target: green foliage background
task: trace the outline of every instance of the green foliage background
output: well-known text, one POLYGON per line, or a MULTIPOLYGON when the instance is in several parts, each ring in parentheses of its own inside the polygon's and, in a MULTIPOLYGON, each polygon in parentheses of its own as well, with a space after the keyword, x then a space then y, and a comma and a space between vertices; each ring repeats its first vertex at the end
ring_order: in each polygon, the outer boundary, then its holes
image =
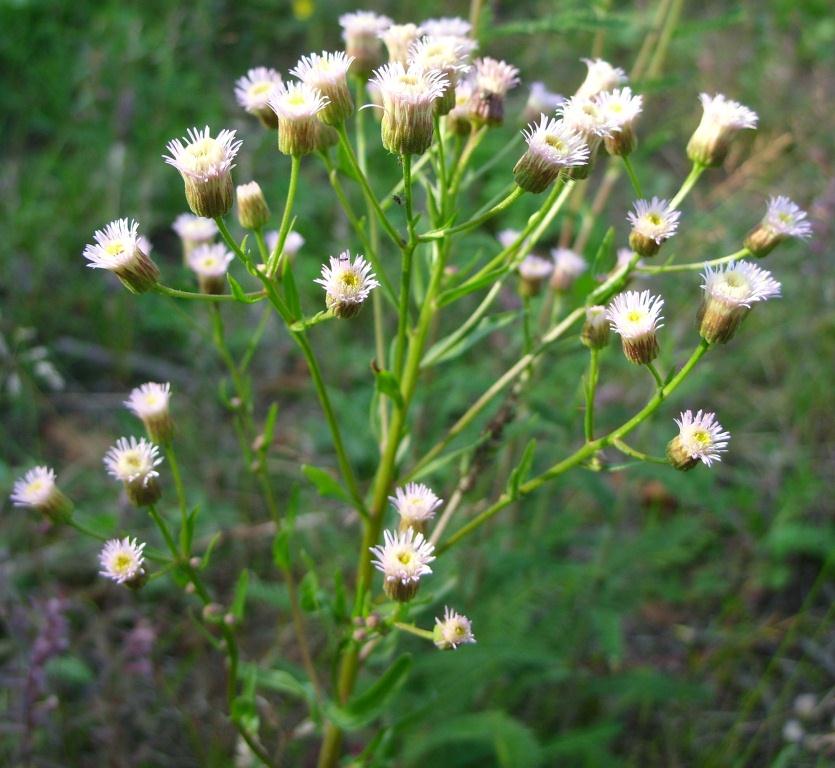
MULTIPOLYGON (((831 381, 835 339, 831 267, 835 186, 832 120, 835 18, 826 0, 687 3, 661 73, 642 87, 648 103, 635 164, 648 194, 669 195, 688 171, 683 146, 699 116, 697 93, 721 91, 758 111, 761 130, 739 142, 725 168, 709 173, 685 206, 682 231, 671 246, 687 262, 731 253, 763 211, 768 194, 788 194, 811 213, 816 238, 780 248, 765 264, 783 283, 784 298, 757 309, 733 344, 716 352, 635 443, 660 454, 682 407, 714 409, 733 436, 726 462, 682 475, 650 465, 612 473, 573 472, 501 517, 440 564, 419 620, 427 626, 447 602, 472 617, 479 643, 454 653, 440 654, 411 637, 396 642, 415 653, 409 677, 387 704, 382 729, 357 729, 348 745, 373 744, 362 765, 545 766, 733 765, 827 765, 826 749, 786 743, 781 733, 800 691, 827 696, 835 684, 831 578, 810 602, 803 599, 835 547, 831 482, 835 473, 831 381), (728 754, 725 738, 778 650, 744 730, 746 747, 757 733, 753 754, 728 754)), ((99 461, 115 437, 138 430, 120 404, 129 388, 149 379, 172 380, 180 444, 192 500, 203 504, 202 541, 218 527, 232 528, 215 552, 211 579, 230 598, 239 568, 252 572, 243 651, 277 670, 295 671, 284 590, 274 569, 257 494, 241 462, 216 381, 221 378, 202 310, 150 296, 137 299, 83 265, 80 252, 94 230, 119 215, 138 218, 170 283, 188 286, 170 221, 185 208, 180 180, 160 159, 166 142, 194 125, 235 127, 245 142, 235 174, 239 183, 256 177, 277 207, 286 189, 289 164, 266 134, 234 104, 233 82, 250 67, 265 64, 286 72, 303 52, 339 47, 337 16, 351 7, 342 2, 60 2, 5 0, 0 3, 0 242, 2 249, 0 328, 7 343, 0 372, 0 486, 4 500, 15 476, 38 461, 53 464, 84 517, 103 531, 149 532, 148 522, 121 504, 99 461), (51 393, 33 373, 23 353, 32 344, 43 345, 67 384, 51 393), (33 342, 13 343, 21 327, 35 328, 33 342), (15 373, 23 384, 17 395, 6 386, 15 373)), ((50 765, 162 766, 227 765, 234 741, 220 709, 218 660, 194 629, 187 597, 160 578, 136 596, 96 578, 96 548, 73 535, 50 532, 3 500, 0 555, 1 764, 50 765), (47 597, 66 599, 69 642, 47 667, 48 706, 30 722, 20 719, 19 704, 47 597), (151 676, 125 674, 127 633, 143 620, 155 633, 151 676)), ((336 586, 350 576, 358 525, 337 502, 321 499, 300 472, 300 464, 331 465, 327 431, 308 386, 304 364, 277 327, 271 327, 253 369, 261 418, 272 400, 280 402, 278 439, 270 458, 278 488, 296 487, 305 602, 323 658, 327 626, 341 619, 336 586)), ((481 50, 519 65, 525 84, 537 79, 563 94, 575 90, 597 34, 607 59, 628 68, 651 19, 654 2, 516 1, 485 7, 481 50)), ((552 462, 580 439, 583 356, 574 338, 545 356, 531 399, 461 511, 463 517, 495 493, 531 435, 538 439, 537 466, 552 462)), ((369 312, 354 322, 313 329, 361 477, 374 470, 375 443, 368 427, 373 345, 369 312)), ((413 440, 424 448, 519 355, 519 336, 504 328, 428 378, 413 440)), ((307 241, 296 263, 307 307, 322 301, 311 281, 328 254, 356 248, 318 163, 305 162, 297 228, 307 241)), ((661 365, 668 370, 694 342, 699 277, 688 273, 653 281, 666 299, 661 365)), ((645 399, 650 386, 613 349, 603 360, 599 419, 617 424, 645 399)), ((286 736, 303 722, 304 710, 292 697, 263 688, 262 721, 286 736)), ((631 191, 622 179, 585 254, 592 257, 610 223, 623 243, 631 191)), ((370 3, 398 20, 469 12, 465 3, 370 3)), ((514 152, 496 162, 467 198, 472 211, 506 185, 514 152)), ((524 85, 512 102, 507 123, 478 152, 485 163, 520 129, 512 118, 524 102, 524 85)), ((375 145, 371 165, 375 187, 384 191, 398 176, 397 164, 375 145)), ((243 344, 260 310, 236 307, 227 320, 234 344, 243 344)), ((287 746, 286 765, 310 765, 317 740, 308 735, 287 746)), ((489 232, 460 241, 460 264, 490 244, 489 232)), ((824 707, 804 726, 812 735, 831 732, 832 710, 824 707)), ((391 662, 396 641, 391 637, 367 681, 391 662)), ((439 490, 454 483, 454 464, 430 478, 439 490)), ((518 225, 530 211, 522 205, 495 226, 518 225)))

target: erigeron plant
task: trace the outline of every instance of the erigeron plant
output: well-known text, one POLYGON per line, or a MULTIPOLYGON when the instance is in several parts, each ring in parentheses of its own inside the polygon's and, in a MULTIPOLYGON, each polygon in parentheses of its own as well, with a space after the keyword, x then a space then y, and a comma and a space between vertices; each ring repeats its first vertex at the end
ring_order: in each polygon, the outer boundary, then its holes
MULTIPOLYGON (((503 161, 509 186, 499 200, 472 214, 462 194, 472 179, 473 156, 486 134, 509 117, 507 93, 518 84, 518 69, 488 56, 469 62, 477 46, 468 23, 456 18, 398 25, 364 11, 341 17, 346 50, 303 55, 288 77, 266 67, 251 70, 234 86, 239 104, 270 130, 280 152, 289 156, 289 189, 281 207, 253 180, 237 187, 237 219, 246 236, 235 237, 226 222, 233 207, 233 171, 242 143, 230 129, 189 129, 186 140, 171 140, 165 160, 181 173, 190 210, 174 223, 198 291, 167 286, 141 240, 139 223, 125 218, 103 226, 83 252, 91 267, 112 271, 132 293, 150 292, 209 305, 215 345, 235 387, 234 414, 246 468, 256 476, 275 529, 274 560, 287 586, 298 651, 308 680, 285 685, 304 699, 322 736, 319 767, 336 766, 352 707, 378 705, 408 672, 408 659, 403 655, 357 699, 355 690, 364 666, 386 633, 408 632, 445 651, 476 642, 470 619, 447 606, 430 627, 417 626, 412 604, 419 591, 431 603, 432 564, 503 510, 574 468, 601 469, 606 451, 687 471, 719 462, 731 439, 712 412, 686 410, 675 419, 665 457, 651 456, 625 442, 632 430, 660 412, 712 347, 732 341, 754 304, 779 295, 780 285, 766 270, 744 259, 765 256, 788 237, 809 237, 805 213, 785 197, 775 197, 739 252, 711 260, 651 265, 669 240, 689 226, 679 207, 707 168, 721 163, 736 132, 757 125, 753 111, 722 96, 700 96, 705 112, 686 149, 693 168, 671 200, 645 197, 629 157, 636 145, 643 102, 621 69, 601 59, 589 60, 586 80, 565 101, 536 82, 528 102, 544 109, 509 146, 518 148, 517 162, 503 161), (254 330, 244 359, 236 359, 226 344, 221 306, 261 303, 279 320, 304 357, 331 437, 339 480, 320 469, 308 477, 352 505, 361 522, 351 618, 338 628, 335 659, 314 651, 297 594, 292 523, 265 460, 275 429, 276 408, 271 406, 260 429, 246 371, 264 332, 263 321, 254 330), (468 497, 543 357, 552 353, 554 342, 571 336, 588 348, 584 417, 577 429, 579 445, 563 456, 530 441, 507 478, 504 492, 468 517, 468 497), (424 371, 478 340, 503 285, 517 280, 522 303, 523 354, 432 444, 406 439, 424 371), (373 306, 374 338, 359 338, 374 358, 379 457, 373 477, 359 476, 344 443, 342 419, 334 406, 309 331, 313 325, 351 321, 369 301, 373 306), (608 153, 609 174, 625 170, 636 194, 633 211, 615 214, 630 224, 629 248, 601 281, 571 304, 574 282, 589 269, 587 225, 572 243, 534 254, 571 198, 596 180, 591 167, 608 153), (339 255, 303 253, 321 264, 319 312, 310 309, 295 277, 293 258, 304 244, 294 212, 302 158, 323 167, 357 241, 339 255), (625 291, 635 276, 703 270, 704 294, 689 357, 664 375, 655 365, 660 350, 668 341, 661 332, 663 299, 654 287, 625 291), (612 355, 610 330, 619 336, 627 360, 648 371, 652 394, 636 413, 616 427, 601 428, 595 416, 595 398, 603 354, 612 355), (452 252, 459 237, 486 224, 501 224, 502 214, 526 197, 538 205, 522 230, 502 230, 497 251, 467 264, 452 252), (383 197, 365 163, 370 134, 367 107, 381 112, 380 140, 402 169, 402 182, 383 197), (503 396, 507 399, 476 440, 462 449, 449 446, 503 396), (480 301, 464 322, 449 329, 447 307, 476 294, 480 301), (462 461, 457 483, 443 490, 433 480, 454 458, 462 461), (338 168, 331 148, 338 144, 349 171, 338 168), (417 181, 424 187, 425 211, 418 212, 417 181), (368 83, 374 85, 380 101, 367 105, 368 83), (416 269, 429 278, 417 292, 416 269), (277 231, 267 229, 280 207, 277 231)), ((50 467, 35 467, 15 484, 12 501, 105 542, 99 558, 102 576, 137 590, 157 572, 177 571, 202 607, 202 622, 226 658, 228 715, 252 755, 265 766, 277 765, 259 722, 255 701, 260 672, 254 661, 241 662, 238 643, 247 578, 243 572, 231 606, 220 605, 203 578, 212 552, 194 552, 195 516, 177 464, 175 425, 168 408, 178 397, 167 383, 148 383, 131 392, 125 404, 144 424, 148 438, 120 438, 103 459, 108 472, 153 519, 169 555, 151 555, 130 535, 105 540, 79 520, 50 467), (176 505, 163 494, 169 476, 174 482, 176 505)), ((328 345, 327 326, 316 333, 328 345)))

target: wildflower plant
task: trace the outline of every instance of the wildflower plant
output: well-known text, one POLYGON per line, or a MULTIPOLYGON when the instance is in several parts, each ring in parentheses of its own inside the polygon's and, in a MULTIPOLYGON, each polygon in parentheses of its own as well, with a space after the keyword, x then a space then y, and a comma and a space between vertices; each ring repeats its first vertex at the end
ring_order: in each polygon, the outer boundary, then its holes
MULTIPOLYGON (((113 272, 132 293, 154 293, 207 308, 215 347, 234 387, 233 419, 242 444, 243 467, 256 478, 275 533, 274 560, 286 588, 304 681, 284 671, 283 688, 303 698, 320 739, 319 768, 338 766, 361 680, 366 712, 372 695, 383 699, 409 672, 403 655, 382 675, 372 657, 395 654, 403 632, 426 640, 426 652, 456 649, 461 657, 475 640, 472 621, 449 607, 429 625, 422 607, 441 608, 434 569, 464 570, 454 549, 506 509, 572 470, 601 468, 602 458, 616 453, 682 470, 719 471, 731 437, 713 412, 684 410, 663 458, 654 457, 625 442, 638 426, 661 413, 672 422, 677 392, 706 356, 741 333, 753 305, 779 295, 780 282, 746 257, 764 257, 788 237, 805 238, 811 233, 804 212, 788 198, 776 196, 739 251, 726 256, 658 264, 661 245, 692 227, 681 205, 709 166, 720 165, 738 131, 756 127, 756 114, 722 95, 701 97, 704 114, 688 144, 681 135, 674 150, 692 166, 672 198, 645 197, 630 156, 641 130, 637 117, 650 101, 637 92, 640 77, 602 59, 584 60, 589 71, 581 84, 557 82, 567 101, 534 82, 528 106, 514 114, 509 92, 521 81, 517 67, 486 54, 471 62, 478 41, 470 24, 454 17, 395 25, 389 18, 362 11, 340 18, 345 49, 304 55, 288 74, 260 66, 230 86, 242 110, 259 120, 242 141, 232 129, 190 129, 186 140, 172 139, 164 159, 183 176, 186 212, 173 224, 194 277, 188 289, 170 286, 139 243, 139 223, 125 218, 106 224, 82 253, 89 266, 113 272), (276 430, 276 404, 261 416, 246 371, 263 338, 263 323, 253 328, 245 359, 236 359, 227 345, 222 314, 263 304, 304 358, 331 442, 334 473, 314 467, 304 471, 321 492, 351 506, 359 531, 349 605, 332 625, 311 627, 298 597, 299 546, 292 534, 291 489, 277 486, 266 459, 276 430), (473 499, 473 488, 542 360, 554 358, 559 339, 589 357, 575 444, 566 454, 531 440, 516 457, 497 497, 473 499), (523 306, 500 321, 518 321, 521 344, 519 358, 470 402, 441 434, 427 436, 413 429, 415 410, 430 369, 475 345, 497 324, 495 306, 503 287, 516 285, 523 306), (365 303, 367 323, 351 325, 357 343, 366 346, 374 394, 368 438, 377 444, 374 471, 361 471, 346 442, 346 426, 320 364, 321 348, 335 343, 335 321, 354 323, 365 303), (307 226, 296 207, 302 165, 322 166, 353 235, 336 257, 302 245, 307 226), (598 382, 617 362, 610 335, 617 334, 637 385, 649 389, 645 403, 620 422, 595 410, 598 382), (595 214, 621 228, 606 235, 608 246, 630 245, 607 270, 598 269, 588 227, 572 239, 551 237, 587 188, 595 195, 595 214), (482 210, 471 211, 465 192, 478 179, 477 150, 488 133, 509 122, 516 162, 502 152, 490 161, 506 178, 506 189, 482 210), (663 328, 661 312, 676 316, 688 310, 666 305, 658 285, 626 291, 632 280, 677 272, 690 288, 693 300, 690 355, 682 355, 663 328), (263 140, 277 146, 274 162, 289 172, 288 194, 278 202, 255 181, 233 179, 236 156, 263 140), (403 180, 387 195, 369 168, 367 149, 375 141, 403 180), (624 171, 634 192, 627 233, 622 209, 605 213, 606 198, 624 171), (485 228, 498 233, 489 251, 465 255, 463 235, 485 228), (296 272, 301 258, 321 269, 314 285, 302 285, 296 272), (505 213, 524 204, 532 211, 521 229, 510 229, 505 213), (464 321, 450 323, 451 305, 469 307, 464 321), (521 132, 522 114, 532 103, 537 112, 521 132), (238 233, 230 229, 236 181, 238 233), (442 487, 453 465, 461 468, 451 488, 442 487), (498 403, 504 404, 485 425, 482 415, 498 403), (368 103, 370 81, 380 102, 368 103), (606 172, 591 172, 608 155, 606 172), (311 642, 331 629, 329 642, 311 642)), ((178 465, 173 414, 191 405, 166 383, 147 383, 126 394, 126 406, 143 424, 148 437, 124 436, 104 455, 105 471, 122 484, 132 504, 148 512, 160 535, 146 550, 128 530, 106 541, 100 555, 100 572, 115 584, 140 589, 146 580, 172 571, 201 610, 199 619, 225 661, 229 719, 259 764, 276 766, 256 704, 260 665, 242 656, 239 640, 248 575, 242 573, 230 605, 209 585, 210 551, 195 552, 195 509, 178 465)), ((28 470, 14 486, 13 502, 90 535, 47 466, 28 470)), ((667 34, 649 43, 666 46, 667 34)))

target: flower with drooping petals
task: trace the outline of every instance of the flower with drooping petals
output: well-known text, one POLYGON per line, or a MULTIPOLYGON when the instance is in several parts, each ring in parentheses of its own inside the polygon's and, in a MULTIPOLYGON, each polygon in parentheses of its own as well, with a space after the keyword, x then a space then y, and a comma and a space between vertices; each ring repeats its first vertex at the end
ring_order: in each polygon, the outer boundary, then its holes
POLYGON ((636 145, 635 124, 642 110, 642 96, 638 94, 632 94, 630 87, 626 87, 602 92, 595 97, 596 103, 612 127, 612 134, 604 139, 604 145, 609 154, 619 156, 627 156, 633 151, 636 145))
POLYGON ((413 44, 409 52, 408 65, 430 72, 439 72, 445 76, 447 84, 442 95, 435 101, 435 110, 437 115, 446 115, 455 105, 456 100, 455 91, 459 76, 469 70, 469 56, 476 47, 474 42, 463 38, 448 36, 428 36, 413 44))
POLYGON ((358 11, 341 15, 338 21, 343 28, 342 37, 345 42, 347 55, 354 59, 352 72, 362 77, 367 77, 373 69, 382 63, 382 42, 379 36, 393 24, 391 18, 368 11, 358 11))
POLYGON ((72 502, 61 491, 57 486, 55 471, 46 466, 38 466, 31 469, 15 481, 10 499, 15 506, 30 508, 42 513, 55 523, 66 522, 72 515, 72 502))
POLYGON ((748 234, 743 245, 755 256, 760 257, 765 256, 784 240, 793 237, 803 239, 811 237, 812 233, 811 225, 807 220, 807 214, 789 198, 785 196, 770 197, 766 213, 759 225, 748 234))
POLYGON ((404 487, 396 488, 394 497, 388 497, 400 517, 400 530, 404 531, 408 528, 413 528, 418 532, 424 532, 426 522, 435 516, 435 511, 443 502, 429 487, 421 483, 409 483, 404 487))
POLYGON ((733 138, 741 129, 755 129, 758 121, 758 115, 750 109, 735 101, 728 99, 722 94, 711 96, 703 92, 700 96, 703 109, 703 115, 699 124, 689 141, 687 147, 687 156, 694 163, 705 166, 718 166, 724 161, 733 138))
POLYGON ((269 104, 278 117, 278 147, 282 153, 293 156, 302 156, 317 150, 319 137, 319 114, 330 102, 319 90, 305 83, 293 82, 288 84, 284 83, 271 95, 269 104))
POLYGON ((587 261, 580 255, 570 248, 560 248, 552 249, 551 254, 554 267, 551 276, 550 284, 552 289, 558 292, 566 292, 572 287, 574 283, 588 268, 587 261))
POLYGON ((308 56, 302 56, 296 67, 289 72, 309 86, 319 91, 329 101, 318 114, 319 119, 327 125, 334 126, 341 124, 353 113, 354 107, 347 80, 347 74, 353 58, 341 51, 333 53, 323 51, 321 55, 313 53, 308 56))
POLYGON ((627 219, 632 226, 632 230, 629 236, 629 244, 633 251, 644 257, 654 256, 659 250, 662 244, 676 233, 681 212, 671 208, 669 201, 654 196, 650 201, 644 200, 639 200, 634 203, 634 211, 628 212, 627 219))
POLYGON ((144 438, 138 440, 134 437, 127 438, 122 437, 109 449, 104 458, 105 469, 115 479, 123 482, 129 499, 137 506, 146 506, 154 504, 161 495, 156 467, 163 462, 158 447, 144 438))
POLYGON ((664 303, 662 298, 651 294, 648 289, 642 292, 630 291, 617 295, 607 307, 606 314, 612 330, 620 335, 625 356, 632 362, 638 364, 647 364, 656 358, 659 352, 657 337, 657 330, 662 327, 660 314, 664 303))
POLYGON ((150 382, 133 389, 124 404, 133 413, 142 420, 150 439, 156 443, 164 443, 171 439, 173 432, 173 424, 170 414, 169 405, 171 393, 170 383, 160 383, 150 382))
POLYGON ((196 128, 189 129, 187 138, 171 140, 167 145, 168 155, 164 157, 165 162, 174 167, 180 172, 184 182, 186 198, 193 213, 197 215, 214 219, 225 215, 232 207, 234 192, 231 171, 234 166, 233 161, 242 143, 235 139, 236 131, 223 129, 213 138, 207 125, 202 131, 196 128))
POLYGON ((375 557, 374 566, 384 574, 384 591, 389 598, 402 602, 410 601, 417 592, 421 576, 432 573, 429 563, 435 559, 433 544, 424 538, 423 534, 409 527, 407 530, 397 533, 384 530, 384 544, 369 548, 375 557))
POLYGON ((406 66, 408 61, 410 47, 424 34, 421 27, 412 23, 394 24, 378 35, 384 43, 388 52, 389 62, 398 62, 406 66))
POLYGON ((235 95, 238 102, 246 111, 256 116, 266 128, 276 128, 278 123, 276 115, 269 105, 269 98, 276 89, 282 82, 282 77, 274 68, 258 67, 249 70, 246 75, 238 79, 235 85, 235 95))
POLYGON ((145 544, 139 544, 136 538, 125 537, 123 540, 113 539, 106 541, 99 557, 99 561, 101 568, 100 575, 110 579, 119 584, 124 584, 136 589, 144 583, 146 574, 143 567, 144 559, 143 551, 145 544))
POLYGON ((225 293, 226 275, 229 265, 234 260, 234 254, 228 250, 223 243, 203 245, 193 250, 189 255, 187 260, 189 268, 196 274, 200 291, 205 294, 218 295, 225 293))
POLYGON ((473 634, 470 620, 465 616, 445 606, 443 619, 436 617, 436 622, 433 632, 433 640, 436 646, 442 650, 456 649, 459 645, 475 643, 476 639, 473 634))
POLYGON ((380 285, 376 279, 371 266, 361 255, 357 255, 352 263, 350 253, 347 249, 336 257, 330 257, 330 264, 322 266, 322 276, 314 281, 322 286, 326 293, 326 305, 337 317, 347 319, 356 315, 372 290, 380 285))
POLYGON ((586 78, 575 94, 575 98, 584 99, 590 99, 605 91, 610 91, 628 80, 623 69, 619 67, 614 67, 603 59, 585 59, 581 59, 587 66, 586 78))
POLYGON ((564 168, 572 168, 587 164, 589 159, 589 148, 583 136, 562 120, 547 117, 542 114, 539 124, 533 123, 523 132, 528 148, 514 167, 514 178, 518 186, 532 193, 542 192, 556 179, 564 168))
POLYGON ((519 69, 505 62, 488 57, 478 58, 474 63, 473 102, 473 119, 480 124, 493 125, 500 125, 504 118, 504 105, 506 96, 509 90, 519 84, 519 69))
POLYGON ((126 218, 112 221, 102 230, 94 231, 94 244, 86 244, 82 255, 88 260, 88 267, 107 270, 114 273, 128 290, 134 293, 146 292, 158 282, 160 274, 156 264, 139 248, 138 222, 126 218))
POLYGON ((703 275, 704 299, 700 308, 698 318, 701 336, 710 343, 727 343, 733 336, 754 303, 780 296, 781 284, 772 277, 770 272, 746 261, 740 261, 724 265, 707 266, 703 275))
POLYGON ((714 413, 700 410, 695 415, 689 410, 685 410, 675 421, 679 428, 679 434, 669 442, 666 452, 669 461, 677 469, 684 471, 691 469, 700 461, 709 467, 713 461, 721 461, 721 456, 727 449, 730 433, 723 430, 714 413))
POLYGON ((422 154, 431 144, 433 133, 434 102, 443 95, 448 82, 442 72, 422 70, 412 65, 407 68, 397 62, 387 64, 376 70, 372 81, 379 87, 383 105, 381 132, 383 145, 389 152, 399 155, 422 154))

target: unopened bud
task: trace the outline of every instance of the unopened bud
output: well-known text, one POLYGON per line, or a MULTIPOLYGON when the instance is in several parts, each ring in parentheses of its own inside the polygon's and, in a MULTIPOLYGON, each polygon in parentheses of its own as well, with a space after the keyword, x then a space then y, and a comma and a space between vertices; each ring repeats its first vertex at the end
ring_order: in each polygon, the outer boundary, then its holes
POLYGON ((607 346, 610 336, 610 328, 609 321, 606 316, 606 308, 599 305, 586 307, 586 319, 581 334, 581 340, 584 345, 590 349, 600 350, 607 346))
POLYGON ((242 228, 252 230, 258 230, 265 226, 269 220, 270 212, 261 187, 255 180, 246 184, 237 187, 238 220, 242 228))

